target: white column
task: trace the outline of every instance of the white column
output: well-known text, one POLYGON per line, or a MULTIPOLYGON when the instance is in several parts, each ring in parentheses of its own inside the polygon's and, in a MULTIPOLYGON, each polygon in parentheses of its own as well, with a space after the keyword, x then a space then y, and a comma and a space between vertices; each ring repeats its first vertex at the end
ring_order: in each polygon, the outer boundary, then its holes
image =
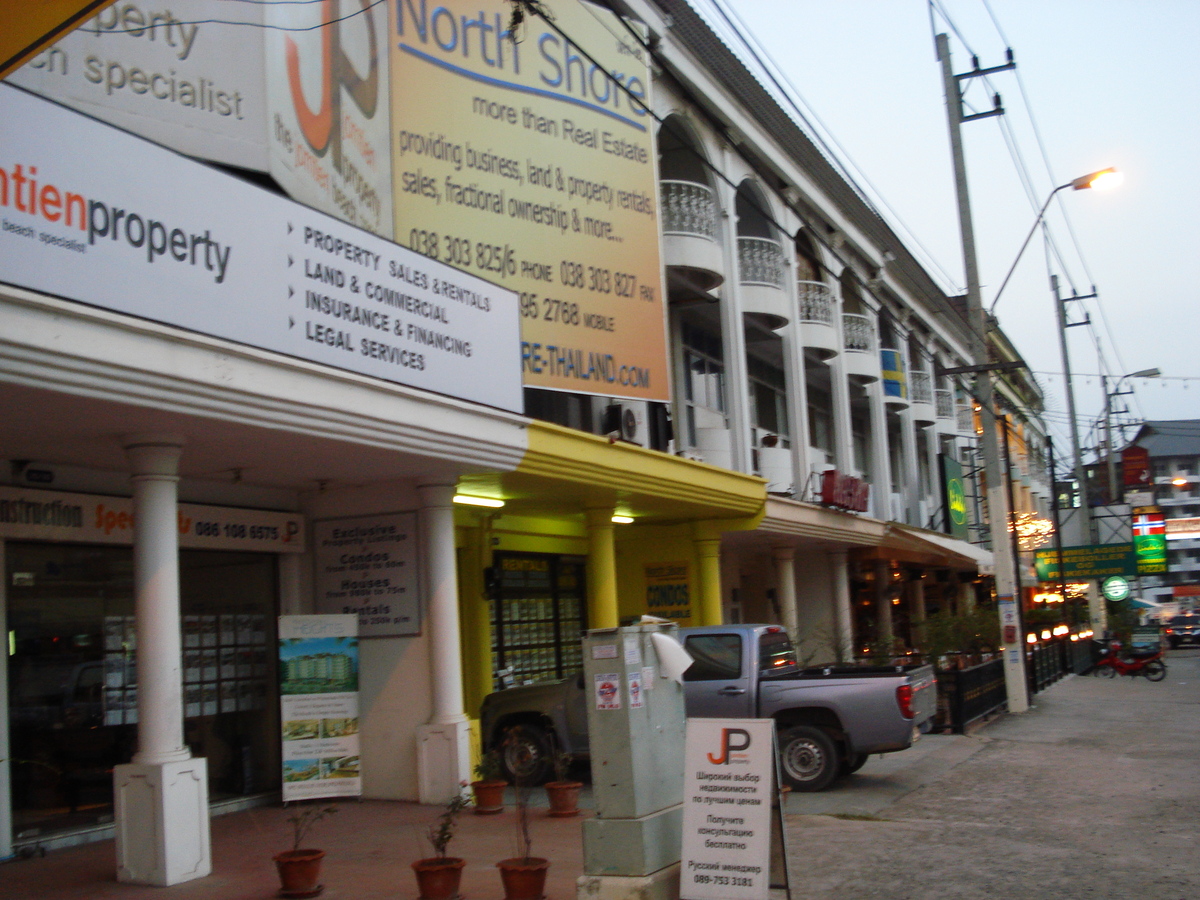
POLYGON ((903 495, 909 524, 925 527, 926 523, 921 521, 919 512, 920 486, 917 457, 917 435, 916 426, 910 410, 904 410, 899 413, 902 459, 904 473, 903 484, 903 495))
POLYGON ((886 408, 883 398, 883 386, 881 378, 867 387, 869 403, 871 428, 871 466, 870 479, 872 483, 873 511, 876 518, 887 521, 892 519, 890 504, 891 486, 891 477, 886 408))
POLYGON ((851 405, 852 389, 844 368, 845 348, 843 305, 839 291, 835 306, 834 315, 840 350, 839 354, 829 361, 831 390, 831 423, 833 431, 834 466, 840 473, 866 475, 857 470, 854 462, 851 405))
MULTIPOLYGON (((726 382, 726 417, 729 424, 733 471, 751 472, 749 392, 748 372, 743 314, 741 305, 736 216, 736 188, 722 183, 718 185, 719 202, 725 214, 722 238, 725 250, 726 271, 733 274, 720 288, 720 309, 726 382)), ((727 150, 725 170, 729 170, 727 150)))
MULTIPOLYGON (((12 841, 11 766, 0 763, 0 859, 6 859, 12 855, 12 841)), ((0 759, 8 759, 11 755, 9 726, 8 689, 8 664, 0 665, 0 759)), ((6 579, 0 577, 0 620, 6 620, 7 612, 6 579)), ((4 539, 0 539, 0 573, 6 572, 6 548, 4 539)))
POLYGON ((459 792, 461 783, 470 779, 470 731, 464 708, 453 503, 454 484, 430 484, 417 487, 421 501, 420 518, 426 607, 425 622, 428 644, 432 713, 430 722, 417 728, 418 754, 418 790, 420 803, 440 804, 459 792))
POLYGON ((138 749, 131 763, 114 769, 116 844, 119 881, 166 886, 209 875, 211 864, 206 760, 193 757, 183 741, 183 714, 177 509, 178 466, 183 440, 179 435, 153 434, 128 436, 123 442, 132 471, 134 518, 134 577, 138 686, 138 749))
POLYGON ((778 596, 782 617, 782 623, 792 641, 798 644, 798 619, 795 562, 795 546, 781 546, 772 548, 772 554, 775 561, 778 589, 778 596))
POLYGON ((854 639, 847 551, 838 551, 829 554, 833 587, 833 598, 836 626, 837 655, 840 660, 851 661, 854 655, 854 639))

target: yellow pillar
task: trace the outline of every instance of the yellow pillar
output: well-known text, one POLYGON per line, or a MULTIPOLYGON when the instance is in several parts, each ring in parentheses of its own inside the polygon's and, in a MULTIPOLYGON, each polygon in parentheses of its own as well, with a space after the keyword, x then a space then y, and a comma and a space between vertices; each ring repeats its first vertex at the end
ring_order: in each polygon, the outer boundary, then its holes
POLYGON ((619 623, 615 550, 614 526, 612 522, 613 506, 587 508, 586 513, 588 536, 588 560, 587 567, 589 628, 616 628, 619 623))
POLYGON ((468 716, 476 718, 482 698, 493 690, 493 677, 491 661, 491 612, 490 599, 484 581, 484 569, 491 564, 490 555, 491 517, 482 517, 468 526, 459 526, 459 557, 460 609, 461 642, 463 663, 464 701, 468 716))
POLYGON ((695 550, 699 583, 697 597, 699 625, 719 625, 723 623, 720 571, 720 550, 721 544, 718 532, 707 523, 698 523, 693 526, 693 542, 695 550))

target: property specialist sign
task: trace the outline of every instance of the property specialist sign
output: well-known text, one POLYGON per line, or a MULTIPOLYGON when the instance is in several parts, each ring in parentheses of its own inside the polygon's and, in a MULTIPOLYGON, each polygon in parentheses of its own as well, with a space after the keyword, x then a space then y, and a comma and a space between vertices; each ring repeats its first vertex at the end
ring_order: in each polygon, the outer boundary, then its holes
POLYGON ((438 4, 401 0, 392 5, 391 83, 395 240, 411 249, 520 291, 522 368, 526 386, 636 399, 669 400, 669 378, 660 257, 654 122, 646 107, 650 82, 647 54, 611 12, 578 0, 544 0, 553 24, 529 14, 515 37, 507 30, 513 5, 503 0, 444 0, 438 4))
POLYGON ((680 893, 681 900, 765 900, 769 896, 771 853, 771 815, 773 799, 774 720, 718 719, 688 718, 686 736, 683 829, 680 893))
POLYGON ((20 125, 0 130, 0 281, 323 365, 515 412, 523 410, 519 359, 513 349, 520 339, 516 297, 513 293, 141 139, 14 88, 0 84, 0 121, 20 125))

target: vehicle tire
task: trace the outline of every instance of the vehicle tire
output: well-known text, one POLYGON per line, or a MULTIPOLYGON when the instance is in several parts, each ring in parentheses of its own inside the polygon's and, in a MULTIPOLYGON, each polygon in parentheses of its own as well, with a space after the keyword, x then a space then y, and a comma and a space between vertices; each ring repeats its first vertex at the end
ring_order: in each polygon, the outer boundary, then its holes
POLYGON ((858 753, 842 759, 840 767, 840 774, 843 776, 848 776, 858 771, 865 763, 869 758, 868 754, 858 753))
POLYGON ((1149 681, 1156 682, 1162 681, 1167 676, 1167 667, 1162 661, 1156 659, 1148 662, 1142 670, 1142 673, 1149 681))
POLYGON ((1100 677, 1111 678, 1116 677, 1116 669, 1110 665, 1097 665, 1094 670, 1094 674, 1100 677))
POLYGON ((1169 642, 1171 649, 1178 649, 1182 642, 1176 639, 1171 639, 1169 642))
POLYGON ((782 732, 779 738, 781 765, 784 781, 794 790, 800 792, 815 792, 823 790, 832 783, 839 771, 839 755, 829 734, 819 727, 807 726, 795 726, 782 732))
POLYGON ((504 777, 515 785, 539 785, 546 781, 552 770, 553 743, 547 730, 537 725, 529 724, 520 724, 505 730, 499 739, 500 765, 504 777))

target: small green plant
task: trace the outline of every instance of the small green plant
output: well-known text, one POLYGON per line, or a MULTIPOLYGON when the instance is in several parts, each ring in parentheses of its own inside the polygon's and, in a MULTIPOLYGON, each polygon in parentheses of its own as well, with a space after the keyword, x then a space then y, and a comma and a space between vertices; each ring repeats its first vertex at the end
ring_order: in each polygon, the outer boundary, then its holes
POLYGON ((444 859, 448 856, 446 851, 454 835, 457 824, 458 815, 471 804, 471 798, 462 790, 463 784, 457 794, 447 801, 436 823, 427 827, 426 836, 437 858, 444 859))
POLYGON ((337 813, 338 807, 331 805, 322 805, 317 801, 307 804, 296 803, 294 807, 288 810, 287 820, 292 827, 293 837, 292 851, 300 850, 302 842, 313 826, 322 819, 337 813))
POLYGON ((552 761, 554 772, 554 780, 558 782, 564 782, 569 780, 571 766, 574 764, 574 756, 569 752, 558 750, 557 748, 552 757, 552 761))
POLYGON ((493 781, 502 779, 502 771, 500 761, 500 753, 498 748, 493 748, 481 754, 480 761, 474 766, 474 773, 477 781, 493 781))

